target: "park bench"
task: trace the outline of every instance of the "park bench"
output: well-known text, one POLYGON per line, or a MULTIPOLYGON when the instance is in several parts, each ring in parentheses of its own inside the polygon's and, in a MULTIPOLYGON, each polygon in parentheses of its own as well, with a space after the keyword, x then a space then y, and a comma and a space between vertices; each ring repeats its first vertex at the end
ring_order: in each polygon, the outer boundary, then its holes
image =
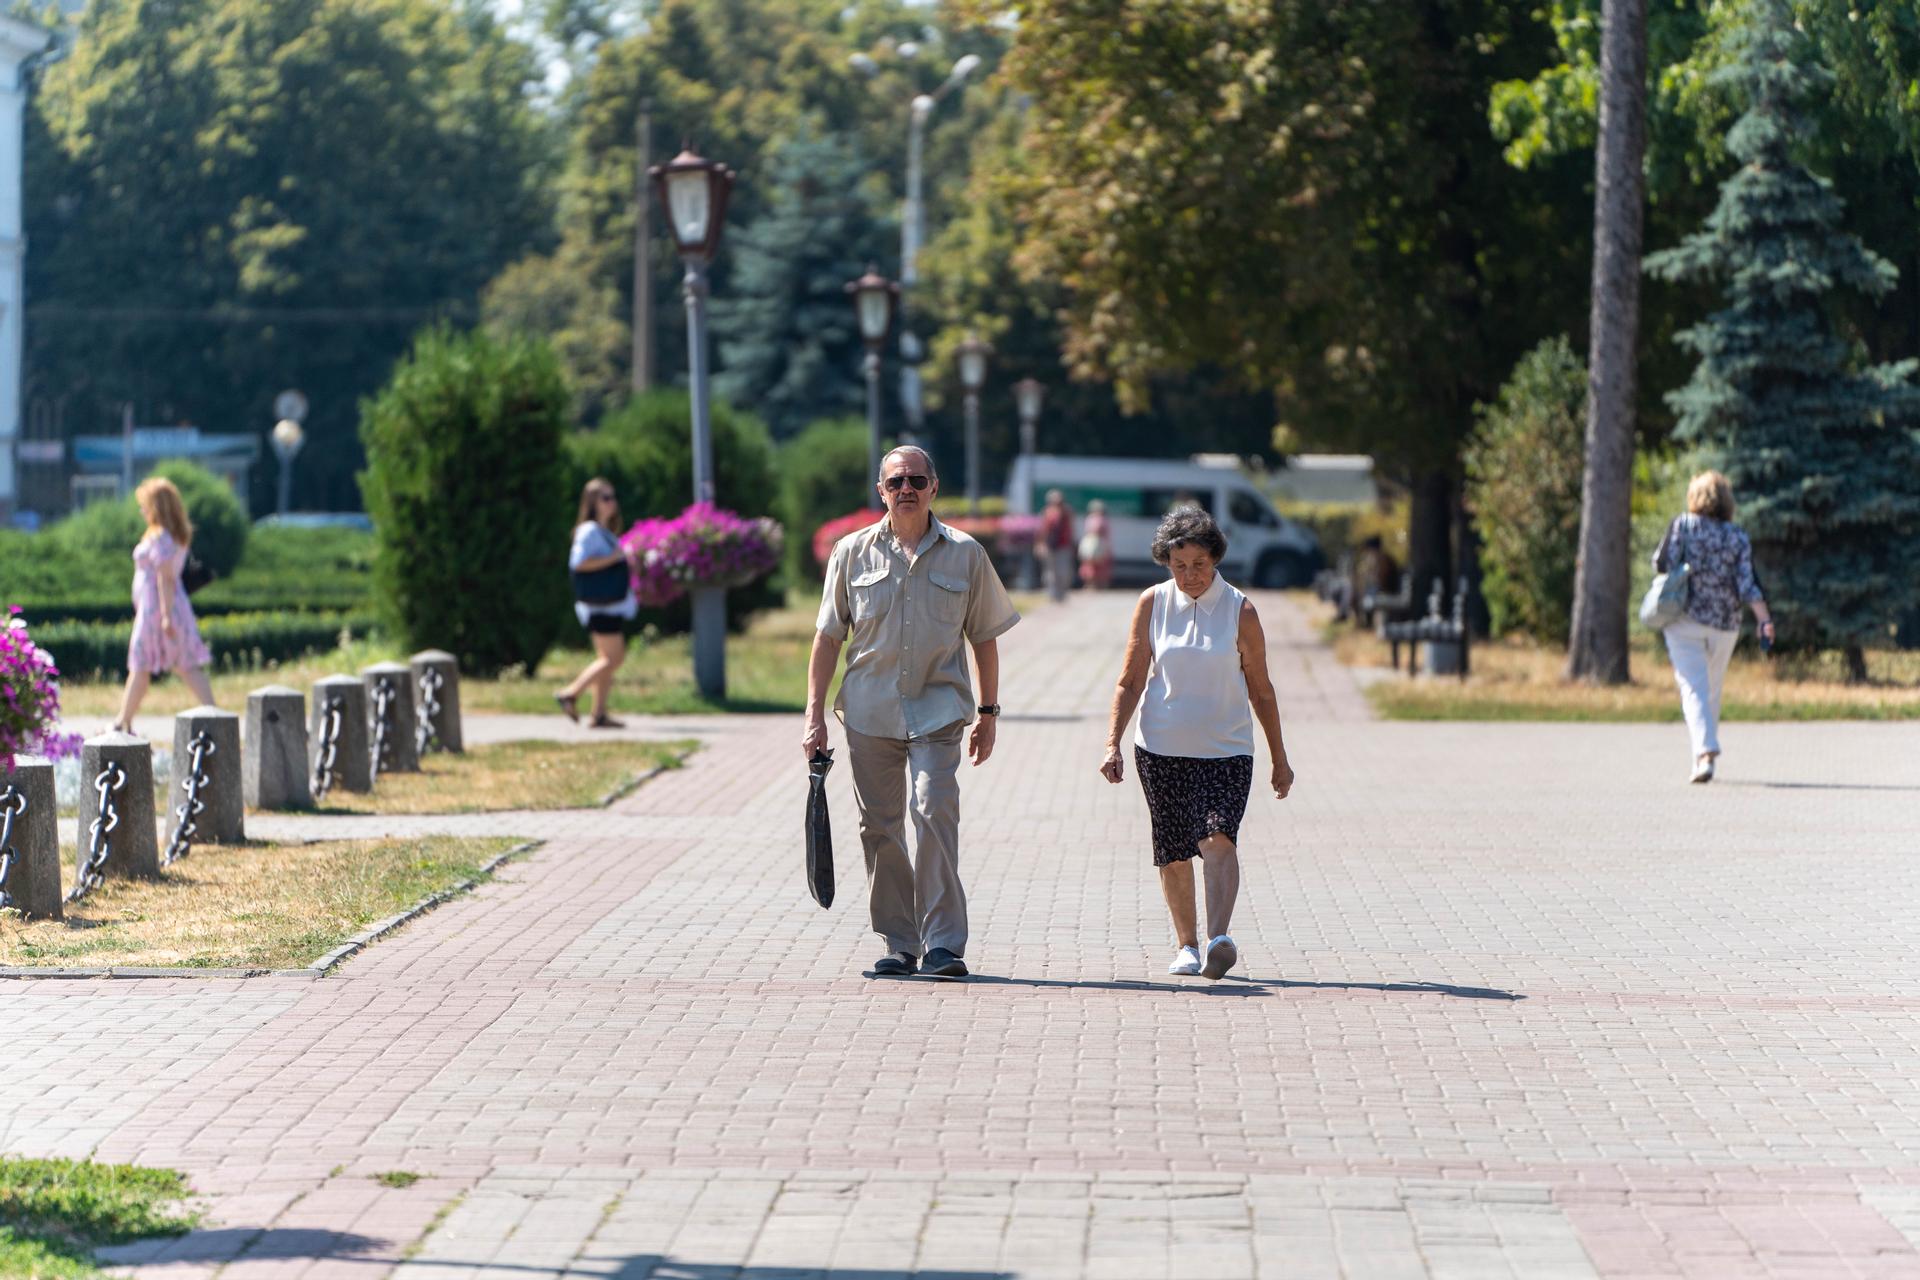
POLYGON ((1373 625, 1382 639, 1386 638, 1384 628, 1387 624, 1407 620, 1412 613, 1412 573, 1403 571, 1399 576, 1397 588, 1391 592, 1372 590, 1365 593, 1360 603, 1358 621, 1363 625, 1373 625))
POLYGON ((1444 590, 1442 580, 1436 578, 1428 598, 1428 615, 1422 619, 1382 623, 1381 634, 1390 644, 1393 668, 1398 671, 1400 646, 1404 644, 1408 649, 1408 675, 1418 674, 1418 645, 1454 644, 1459 646, 1458 676, 1463 682, 1469 674, 1470 627, 1467 621, 1468 581, 1463 575, 1458 584, 1450 617, 1442 613, 1444 590))

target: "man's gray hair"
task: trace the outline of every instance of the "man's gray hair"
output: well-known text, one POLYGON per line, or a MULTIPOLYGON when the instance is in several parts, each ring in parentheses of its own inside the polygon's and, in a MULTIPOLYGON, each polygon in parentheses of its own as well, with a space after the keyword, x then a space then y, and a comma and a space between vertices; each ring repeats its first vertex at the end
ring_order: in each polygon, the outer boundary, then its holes
POLYGON ((917 445, 900 445, 888 451, 880 460, 880 475, 875 479, 883 479, 888 462, 896 456, 906 454, 916 455, 924 461, 929 478, 938 479, 937 468, 931 453, 917 445))

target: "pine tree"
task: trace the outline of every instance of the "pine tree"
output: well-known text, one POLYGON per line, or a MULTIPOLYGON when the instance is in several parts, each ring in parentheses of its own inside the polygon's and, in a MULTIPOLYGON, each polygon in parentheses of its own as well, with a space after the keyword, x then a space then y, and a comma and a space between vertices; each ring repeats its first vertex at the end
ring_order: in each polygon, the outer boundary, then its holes
POLYGON ((1717 74, 1748 103, 1727 139, 1742 168, 1723 184, 1717 207, 1704 226, 1676 248, 1648 258, 1648 269, 1665 279, 1719 282, 1727 305, 1677 338, 1700 359, 1690 383, 1668 396, 1681 438, 1698 443, 1729 476, 1784 646, 1844 648, 1852 678, 1865 678, 1864 646, 1886 640, 1890 623, 1920 595, 1920 440, 1914 433, 1913 362, 1861 368, 1851 343, 1836 329, 1828 295, 1839 288, 1881 297, 1894 286, 1895 269, 1840 228, 1843 204, 1830 183, 1794 160, 1812 130, 1801 103, 1832 81, 1829 72, 1810 61, 1786 0, 1752 0, 1733 63, 1717 74))
POLYGON ((843 288, 878 256, 888 237, 864 187, 866 165, 846 141, 802 133, 775 153, 767 209, 732 241, 733 270, 726 296, 715 300, 712 318, 722 371, 716 378, 717 393, 764 419, 778 438, 787 438, 812 421, 861 411, 864 401, 861 367, 862 350, 854 308, 843 288))

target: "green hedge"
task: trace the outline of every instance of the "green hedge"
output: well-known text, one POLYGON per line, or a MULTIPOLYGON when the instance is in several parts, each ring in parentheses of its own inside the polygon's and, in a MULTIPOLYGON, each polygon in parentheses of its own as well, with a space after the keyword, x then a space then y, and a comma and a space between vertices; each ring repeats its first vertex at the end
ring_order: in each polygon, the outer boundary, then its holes
MULTIPOLYGON (((200 633, 212 652, 216 668, 250 670, 269 662, 285 662, 333 649, 341 643, 343 631, 353 638, 364 638, 376 628, 372 614, 333 612, 278 612, 235 614, 200 619, 200 633)), ((33 642, 50 652, 63 675, 69 678, 124 676, 132 626, 130 622, 85 623, 68 621, 32 627, 33 642)))
MULTIPOLYGON (((196 615, 203 619, 229 614, 274 611, 373 613, 371 568, 373 537, 368 531, 346 528, 295 528, 268 525, 253 530, 238 570, 216 580, 192 598, 196 615)), ((56 533, 66 522, 40 534, 0 529, 0 564, 8 565, 2 604, 19 604, 30 626, 59 621, 130 622, 133 615, 130 587, 132 574, 129 543, 123 555, 79 549, 56 533)))

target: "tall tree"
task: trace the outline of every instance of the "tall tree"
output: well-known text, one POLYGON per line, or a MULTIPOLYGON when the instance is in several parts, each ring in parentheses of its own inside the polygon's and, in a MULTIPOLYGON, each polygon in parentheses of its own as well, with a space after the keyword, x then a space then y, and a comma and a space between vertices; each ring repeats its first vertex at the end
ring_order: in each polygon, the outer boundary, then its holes
POLYGON ((1920 438, 1914 434, 1914 362, 1860 368, 1851 343, 1836 327, 1831 300, 1838 289, 1880 298, 1894 286, 1894 268, 1841 228, 1843 205, 1830 182, 1811 172, 1797 157, 1814 130, 1803 104, 1833 78, 1813 61, 1785 0, 1748 0, 1745 23, 1731 42, 1735 60, 1718 74, 1747 104, 1726 143, 1742 167, 1722 185, 1718 205, 1704 227, 1675 248, 1649 258, 1648 268, 1665 278, 1718 283, 1727 305, 1679 337, 1700 359, 1691 382, 1668 398, 1679 415, 1678 433, 1708 449, 1731 478, 1786 646, 1843 648, 1852 677, 1865 678, 1864 647, 1885 640, 1894 619, 1920 599, 1920 438))
POLYGON ((28 167, 29 394, 63 402, 74 429, 117 429, 121 402, 133 401, 141 421, 192 422, 213 430, 266 432, 276 391, 298 386, 313 404, 296 498, 329 507, 356 505, 357 400, 377 387, 416 329, 438 315, 471 315, 484 282, 537 241, 552 219, 542 175, 548 137, 524 98, 534 63, 481 9, 446 0, 94 0, 80 17, 70 55, 46 68, 32 96, 28 167))
POLYGON ((1567 672, 1570 677, 1613 685, 1628 681, 1627 609, 1636 374, 1644 194, 1645 96, 1647 45, 1645 0, 1606 0, 1603 18, 1600 121, 1595 166, 1594 233, 1588 372, 1589 384, 1580 534, 1567 672))
POLYGON ((884 193, 871 190, 868 166, 849 141, 806 130, 778 149, 768 167, 763 212, 731 241, 731 288, 713 304, 713 331, 723 370, 715 380, 716 393, 762 417, 778 439, 791 436, 813 420, 858 412, 862 403, 861 342, 844 287, 871 261, 883 261, 891 244, 892 230, 875 208, 884 193))
MULTIPOLYGON (((964 33, 948 27, 940 11, 896 0, 663 0, 649 4, 645 25, 622 35, 617 23, 600 42, 566 99, 568 146, 560 189, 559 248, 534 259, 529 271, 574 277, 548 296, 584 308, 566 327, 599 345, 562 351, 590 406, 618 403, 627 393, 634 262, 635 124, 642 102, 652 102, 657 162, 685 141, 738 171, 726 240, 709 276, 714 299, 730 296, 738 231, 757 221, 773 188, 772 159, 785 142, 804 130, 850 140, 891 196, 899 191, 907 132, 907 105, 916 94, 936 90, 955 56, 971 51, 994 63, 1001 40, 992 31, 964 33), (914 59, 886 53, 909 36, 925 46, 914 59), (871 80, 849 61, 852 54, 879 54, 871 80), (612 285, 614 329, 605 325, 606 286, 612 285), (941 41, 926 39, 930 23, 941 41)), ((962 181, 971 107, 970 96, 935 113, 927 142, 932 224, 938 227, 948 193, 962 181)), ((662 219, 656 218, 648 272, 657 300, 677 298, 680 273, 662 219)), ((684 327, 665 321, 671 309, 656 312, 656 366, 669 382, 685 369, 684 327)))
POLYGON ((1067 360, 1083 375, 1113 378, 1130 404, 1138 404, 1154 376, 1216 365, 1275 397, 1278 419, 1307 445, 1360 448, 1415 480, 1414 563, 1421 574, 1446 574, 1460 443, 1471 428, 1473 404, 1489 399, 1528 344, 1559 326, 1585 234, 1561 197, 1562 170, 1518 176, 1504 161, 1484 122, 1492 85, 1539 68, 1552 49, 1526 4, 1471 0, 1389 5, 1330 5, 1313 1, 1036 0, 1024 6, 1007 67, 1016 87, 1032 96, 1028 209, 1033 227, 1020 259, 1026 276, 1066 286, 1067 360))

